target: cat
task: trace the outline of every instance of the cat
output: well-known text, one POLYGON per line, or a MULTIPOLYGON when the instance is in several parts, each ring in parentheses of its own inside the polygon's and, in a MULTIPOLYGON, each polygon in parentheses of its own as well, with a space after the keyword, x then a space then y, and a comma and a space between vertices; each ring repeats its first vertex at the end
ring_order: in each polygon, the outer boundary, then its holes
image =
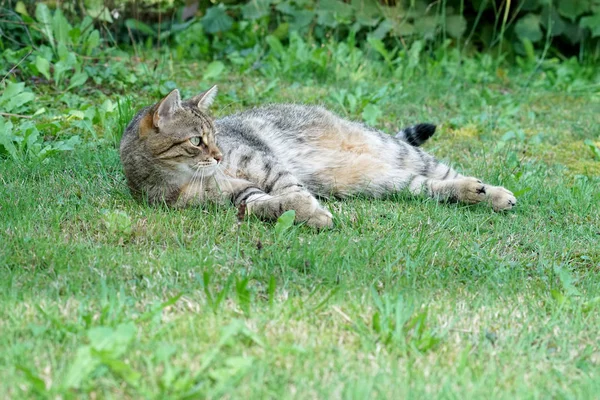
POLYGON ((485 184, 477 178, 465 176, 426 153, 418 147, 434 133, 435 125, 420 124, 401 130, 395 137, 360 123, 344 119, 320 106, 285 104, 264 106, 214 120, 207 113, 217 94, 217 86, 187 100, 182 100, 176 88, 159 102, 138 112, 125 130, 120 145, 120 155, 130 191, 139 199, 180 207, 212 201, 230 201, 236 206, 246 203, 247 211, 265 219, 275 219, 288 210, 295 210, 297 221, 319 228, 333 226, 332 214, 319 202, 318 198, 342 198, 360 195, 376 198, 406 189, 414 195, 424 194, 442 200, 470 203, 487 202, 497 211, 511 209, 518 203, 513 193, 502 187, 485 184))

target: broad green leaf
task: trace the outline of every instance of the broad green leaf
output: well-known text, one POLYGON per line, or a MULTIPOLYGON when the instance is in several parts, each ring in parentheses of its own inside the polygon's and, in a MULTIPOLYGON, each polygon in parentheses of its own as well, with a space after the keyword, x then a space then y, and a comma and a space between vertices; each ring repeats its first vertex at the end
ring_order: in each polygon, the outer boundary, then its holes
POLYGON ((371 34, 370 36, 372 36, 377 39, 384 39, 387 35, 395 26, 390 20, 386 19, 385 18, 371 34))
POLYGON ((353 15, 354 11, 351 5, 347 4, 340 0, 320 0, 318 10, 321 11, 328 11, 339 17, 344 19, 349 18, 353 15))
POLYGON ((25 104, 35 99, 35 95, 31 92, 23 92, 11 98, 10 101, 5 104, 5 109, 9 111, 16 111, 20 107, 25 104))
POLYGON ((595 144, 592 140, 588 139, 587 138, 584 142, 584 143, 591 151, 597 161, 600 161, 600 147, 595 144))
POLYGON ((100 36, 98 31, 97 30, 93 30, 84 42, 85 54, 89 56, 95 48, 99 46, 100 40, 100 36))
POLYGON ((333 28, 337 27, 341 23, 350 23, 353 15, 353 8, 349 5, 339 0, 320 0, 319 6, 316 10, 318 17, 317 22, 321 25, 333 28))
POLYGON ((101 0, 96 1, 86 1, 86 9, 87 13, 91 18, 99 20, 105 22, 112 23, 113 21, 111 14, 108 7, 104 4, 105 2, 101 0))
POLYGON ((540 17, 540 21, 542 25, 547 31, 550 30, 550 36, 558 36, 564 33, 565 29, 565 23, 558 13, 554 7, 545 7, 542 11, 540 17))
POLYGON ((534 11, 538 9, 541 4, 547 1, 552 1, 550 0, 520 0, 519 3, 520 10, 527 11, 534 11))
POLYGON ((45 3, 41 2, 37 4, 35 14, 36 20, 39 22, 42 33, 46 36, 50 45, 54 50, 56 47, 52 30, 52 19, 50 11, 45 3))
POLYGON ((419 18, 415 19, 414 24, 415 30, 422 35, 424 39, 434 39, 438 27, 440 22, 437 15, 426 15, 419 18))
POLYGON ((65 17, 60 8, 58 8, 54 13, 52 20, 52 28, 55 39, 57 43, 61 43, 65 45, 70 45, 71 43, 69 32, 72 28, 72 27, 65 17))
POLYGON ((521 40, 527 59, 530 63, 536 62, 536 58, 533 44, 532 43, 529 39, 523 38, 521 40))
POLYGON ((68 86, 68 90, 80 86, 84 84, 88 78, 88 77, 87 73, 83 72, 77 72, 71 77, 70 81, 70 85, 68 86))
POLYGON ((63 386, 68 389, 75 388, 79 388, 81 384, 101 363, 101 362, 98 358, 93 356, 91 346, 82 346, 77 351, 75 358, 70 367, 63 382, 63 386))
POLYGON ((104 210, 103 213, 102 220, 108 231, 113 235, 130 235, 132 231, 132 222, 131 218, 125 211, 119 210, 104 210))
POLYGON ((279 237, 286 231, 291 228, 294 222, 295 218, 295 214, 296 214, 294 210, 288 210, 281 215, 277 220, 275 227, 275 234, 279 237))
POLYGON ((422 40, 415 40, 411 46, 411 47, 408 53, 409 63, 409 68, 415 68, 419 65, 420 59, 424 46, 424 44, 422 40))
POLYGON ((54 72, 53 77, 54 81, 57 86, 61 83, 62 79, 63 76, 66 71, 70 69, 70 66, 66 65, 66 63, 62 61, 60 61, 54 64, 54 72))
POLYGON ((282 39, 287 38, 290 30, 290 24, 286 22, 282 22, 284 23, 279 24, 277 28, 272 32, 272 35, 276 37, 281 40, 282 39))
POLYGON ((24 16, 29 16, 25 4, 24 5, 23 1, 18 1, 15 6, 15 12, 24 16))
POLYGON ((65 141, 60 141, 52 143, 54 149, 55 149, 59 151, 69 151, 74 150, 75 146, 79 145, 81 143, 81 139, 78 135, 74 135, 67 140, 65 141))
POLYGON ((106 113, 110 113, 115 111, 116 110, 118 105, 110 100, 111 99, 107 99, 101 104, 100 109, 102 110, 106 113))
POLYGON ((25 91, 25 83, 23 82, 15 83, 11 81, 9 81, 6 87, 2 93, 0 97, 0 104, 3 104, 4 101, 8 101, 12 97, 24 91, 25 91))
POLYGON ((81 43, 80 44, 82 37, 81 38, 82 33, 81 28, 77 26, 69 30, 68 34, 71 45, 74 46, 80 47, 81 43))
POLYGON ((461 15, 451 15, 446 18, 445 22, 446 30, 451 37, 455 38, 459 38, 463 35, 466 30, 467 26, 467 22, 465 18, 461 15))
POLYGON ((320 25, 325 26, 331 28, 337 28, 338 24, 339 24, 333 12, 326 10, 318 10, 317 13, 317 23, 320 25))
POLYGON ((0 116, 0 155, 4 154, 8 154, 11 158, 16 159, 18 158, 17 153, 17 149, 13 141, 14 136, 12 130, 13 126, 11 122, 0 116))
POLYGON ((9 113, 15 111, 20 107, 25 104, 33 100, 36 96, 31 92, 26 90, 23 82, 17 83, 9 82, 7 86, 4 91, 0 97, 0 107, 4 111, 9 113))
POLYGON ((309 25, 313 20, 316 14, 313 10, 301 9, 295 7, 291 5, 287 2, 282 2, 277 5, 276 9, 282 13, 290 16, 292 19, 290 22, 290 28, 293 30, 299 30, 309 25))
POLYGON ((590 16, 586 16, 580 19, 580 28, 588 28, 591 32, 591 37, 596 37, 600 36, 600 12, 590 16))
POLYGON ((350 93, 347 96, 347 100, 349 105, 349 109, 351 113, 354 113, 356 109, 358 101, 357 97, 354 95, 350 93))
POLYGON ((559 290, 553 289, 549 292, 551 293, 551 297, 560 305, 562 305, 566 303, 568 299, 567 298, 567 297, 562 294, 559 290))
POLYGON ((242 11, 243 18, 246 19, 255 20, 261 18, 270 14, 270 7, 272 3, 272 0, 251 0, 241 7, 242 11))
POLYGON ((47 80, 51 79, 50 75, 50 71, 49 69, 50 65, 49 61, 42 57, 38 56, 36 58, 35 65, 39 73, 41 73, 47 80))
POLYGON ((577 24, 573 22, 566 22, 563 36, 567 38, 571 44, 575 44, 581 42, 584 36, 584 30, 577 24))
POLYGON ((561 0, 557 2, 557 6, 559 14, 571 20, 571 21, 575 21, 577 17, 587 12, 590 8, 590 0, 561 0))
POLYGON ((383 113, 381 109, 376 105, 372 104, 368 104, 364 109, 362 113, 363 120, 369 125, 374 126, 383 113))
POLYGON ((155 37, 157 36, 157 32, 152 28, 148 25, 141 21, 135 20, 137 19, 130 19, 132 18, 125 20, 125 26, 133 30, 138 31, 146 35, 153 36, 151 37, 155 37))
POLYGON ((218 6, 214 6, 207 9, 206 15, 200 20, 206 32, 213 34, 220 32, 224 32, 230 30, 233 24, 233 20, 226 12, 225 8, 223 4, 219 4, 218 6))
POLYGON ((29 155, 38 156, 41 150, 42 145, 39 131, 35 125, 31 124, 24 130, 24 134, 25 140, 24 142, 26 146, 26 150, 29 155))
POLYGON ((367 41, 373 48, 375 50, 384 58, 387 63, 391 63, 392 62, 390 53, 388 51, 385 47, 385 44, 380 40, 372 36, 368 36, 367 41))
POLYGON ((37 374, 30 369, 22 365, 18 364, 14 366, 23 373, 28 381, 38 393, 42 393, 46 391, 46 386, 44 380, 37 374))
POLYGON ((220 61, 212 61, 206 68, 206 69, 202 75, 203 80, 208 81, 213 81, 218 79, 221 75, 225 69, 225 65, 220 61))
POLYGON ((569 296, 581 296, 581 293, 574 283, 576 281, 568 269, 557 266, 554 268, 554 272, 558 275, 560 282, 565 293, 569 296))
POLYGON ((523 17, 516 23, 515 28, 515 32, 520 39, 526 39, 532 42, 536 42, 542 39, 543 35, 540 26, 540 16, 530 13, 523 17))
POLYGON ((282 44, 280 40, 277 37, 270 35, 265 38, 267 43, 273 52, 279 55, 281 55, 285 53, 285 49, 282 44))
POLYGON ((83 119, 85 118, 85 114, 83 111, 79 110, 69 110, 68 114, 78 119, 83 119))
POLYGON ((133 322, 121 324, 114 329, 107 327, 99 327, 93 328, 88 331, 88 336, 92 348, 96 351, 101 351, 115 358, 122 356, 125 352, 129 345, 135 337, 137 330, 133 322))
POLYGON ((354 10, 357 22, 361 25, 365 26, 372 27, 376 26, 383 16, 382 12, 379 7, 377 0, 352 0, 351 5, 354 10))
POLYGON ((393 31, 394 34, 398 36, 410 36, 415 34, 416 32, 415 26, 411 23, 404 21, 394 26, 393 31))
POLYGON ((112 372, 120 377, 131 386, 135 386, 141 377, 141 374, 133 369, 130 365, 118 359, 108 356, 101 352, 96 354, 95 354, 101 361, 101 363, 109 367, 112 372))
POLYGON ((526 187, 522 189, 514 192, 514 196, 518 198, 520 196, 521 196, 526 193, 532 190, 532 187, 526 187))

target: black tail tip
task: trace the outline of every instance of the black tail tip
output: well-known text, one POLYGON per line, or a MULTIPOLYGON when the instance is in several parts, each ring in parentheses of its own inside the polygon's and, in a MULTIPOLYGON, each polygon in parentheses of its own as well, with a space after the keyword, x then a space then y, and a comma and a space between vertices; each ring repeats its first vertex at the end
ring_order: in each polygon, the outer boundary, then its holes
POLYGON ((426 141, 428 139, 434 134, 436 129, 436 125, 431 124, 427 123, 421 123, 419 124, 418 124, 413 127, 415 134, 416 137, 422 142, 426 141))

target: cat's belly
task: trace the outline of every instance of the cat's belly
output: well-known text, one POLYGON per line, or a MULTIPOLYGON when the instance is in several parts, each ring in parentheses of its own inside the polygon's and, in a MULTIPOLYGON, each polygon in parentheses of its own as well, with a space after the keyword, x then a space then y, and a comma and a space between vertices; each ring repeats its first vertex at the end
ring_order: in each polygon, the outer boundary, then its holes
MULTIPOLYGON (((323 196, 331 195, 343 197, 364 192, 371 184, 389 173, 392 168, 392 162, 389 158, 389 149, 385 149, 378 137, 372 136, 365 132, 348 130, 341 132, 337 129, 331 132, 323 131, 316 135, 310 135, 306 141, 301 144, 297 144, 293 150, 285 150, 282 158, 286 159, 289 170, 300 179, 311 192, 323 196)), ((291 147, 282 147, 288 149, 291 147)))

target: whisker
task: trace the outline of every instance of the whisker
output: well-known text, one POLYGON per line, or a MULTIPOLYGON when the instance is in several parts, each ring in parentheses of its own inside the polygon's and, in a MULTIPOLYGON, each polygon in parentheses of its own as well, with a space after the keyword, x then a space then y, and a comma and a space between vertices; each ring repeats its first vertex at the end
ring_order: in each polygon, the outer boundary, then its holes
POLYGON ((216 174, 220 174, 222 177, 221 181, 217 180, 215 176, 215 182, 217 187, 221 194, 225 192, 221 189, 220 183, 224 183, 228 186, 229 192, 233 192, 233 187, 229 181, 228 177, 229 178, 219 166, 217 166, 216 170, 216 174))
POLYGON ((199 176, 200 171, 199 169, 195 169, 195 170, 190 181, 190 182, 192 185, 195 184, 199 176))
POLYGON ((206 169, 202 168, 199 170, 201 171, 200 182, 200 193, 203 193, 203 188, 204 180, 205 170, 206 169))

